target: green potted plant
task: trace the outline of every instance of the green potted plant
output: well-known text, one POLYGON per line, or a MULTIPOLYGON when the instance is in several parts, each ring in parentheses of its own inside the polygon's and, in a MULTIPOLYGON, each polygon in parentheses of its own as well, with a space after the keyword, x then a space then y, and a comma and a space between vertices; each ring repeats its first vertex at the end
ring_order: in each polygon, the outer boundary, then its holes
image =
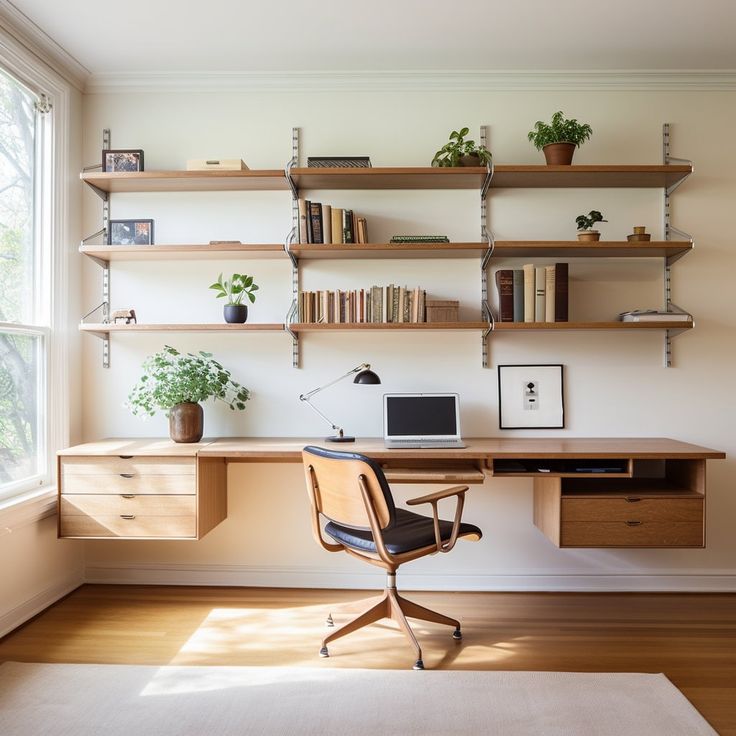
POLYGON ((547 165, 571 165, 575 149, 592 136, 592 127, 586 123, 580 123, 575 119, 565 119, 562 111, 557 111, 552 117, 550 125, 537 120, 533 130, 528 133, 528 138, 538 150, 543 150, 547 165))
POLYGON ((469 134, 469 128, 465 127, 458 131, 452 131, 449 137, 449 142, 436 152, 431 162, 433 167, 481 166, 489 163, 492 158, 491 153, 483 146, 477 146, 473 140, 465 140, 465 136, 469 134))
POLYGON ((241 302, 246 295, 252 304, 256 299, 254 292, 260 288, 254 283, 253 276, 234 273, 229 280, 224 280, 221 272, 217 281, 208 288, 218 291, 217 298, 227 298, 227 303, 223 306, 224 318, 227 323, 245 323, 248 315, 248 307, 241 302))
POLYGON ((583 241, 598 241, 600 238, 600 231, 592 229, 597 222, 607 222, 603 217, 601 211, 591 210, 588 215, 580 215, 576 217, 578 233, 578 240, 583 241))
POLYGON ((142 364, 143 374, 129 395, 127 405, 135 415, 142 414, 153 416, 157 410, 164 410, 168 416, 170 436, 173 441, 181 443, 197 442, 202 438, 204 425, 203 409, 199 402, 212 398, 222 400, 233 410, 243 410, 250 395, 248 390, 233 380, 229 371, 213 358, 212 354, 201 351, 197 355, 190 353, 183 354, 167 344, 163 350, 146 358, 142 364))

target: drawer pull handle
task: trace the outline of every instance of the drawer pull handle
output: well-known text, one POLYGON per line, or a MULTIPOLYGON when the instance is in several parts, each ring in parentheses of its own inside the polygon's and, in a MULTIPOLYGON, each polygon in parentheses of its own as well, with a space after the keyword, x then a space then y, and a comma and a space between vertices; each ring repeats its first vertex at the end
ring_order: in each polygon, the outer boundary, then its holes
POLYGON ((120 455, 119 458, 122 459, 132 459, 133 457, 134 456, 124 455, 120 455))
POLYGON ((626 525, 630 527, 633 527, 641 525, 643 523, 640 521, 625 521, 626 525))
POLYGON ((132 520, 136 518, 135 515, 131 514, 122 514, 121 513, 120 518, 128 520, 132 520))
POLYGON ((641 501, 641 498, 639 497, 629 497, 627 496, 625 500, 627 501, 625 502, 633 503, 641 501))
POLYGON ((120 477, 124 478, 129 479, 134 477, 134 474, 130 473, 120 473, 120 477))
POLYGON ((135 495, 133 494, 120 494, 122 498, 127 499, 131 499, 135 498, 135 495))

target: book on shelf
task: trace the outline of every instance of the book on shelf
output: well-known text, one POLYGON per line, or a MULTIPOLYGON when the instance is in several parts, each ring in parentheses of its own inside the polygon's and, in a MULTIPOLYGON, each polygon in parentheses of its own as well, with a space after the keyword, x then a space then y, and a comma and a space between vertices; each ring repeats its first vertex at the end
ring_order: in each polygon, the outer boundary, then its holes
POLYGON ((357 243, 361 244, 365 244, 368 242, 367 229, 367 222, 365 217, 358 217, 356 221, 356 227, 357 243))
POLYGON ((555 309, 554 322, 567 322, 569 319, 569 285, 568 278, 569 270, 568 263, 564 262, 555 264, 555 299, 554 301, 555 309))
POLYGON ((310 242, 317 244, 323 243, 322 228, 322 207, 321 203, 315 202, 310 202, 310 213, 312 238, 310 242))
POLYGON ((353 210, 343 209, 343 224, 342 228, 343 236, 343 243, 348 244, 354 243, 353 210))
POLYGON ((332 206, 331 211, 331 223, 332 243, 337 244, 341 244, 344 242, 343 235, 343 209, 332 206))
POLYGON ((498 290, 498 297, 499 301, 498 316, 500 322, 514 322, 514 272, 510 269, 498 269, 495 274, 496 285, 498 290))
POLYGON ((523 269, 514 269, 512 281, 513 295, 513 322, 524 322, 524 273, 523 269))
POLYGON ((331 205, 323 204, 322 207, 321 219, 323 243, 329 244, 333 243, 332 234, 331 205))
POLYGON ((692 322, 693 318, 691 314, 683 312, 671 312, 655 310, 633 310, 624 312, 619 315, 619 320, 625 322, 680 322, 685 323, 692 322))
POLYGON ((535 266, 535 301, 534 322, 545 322, 545 317, 546 297, 545 293, 546 281, 546 274, 545 267, 535 266))
POLYGON ((523 267, 524 281, 524 322, 534 322, 535 312, 535 269, 534 264, 525 264, 523 267))
POLYGON ((371 168, 370 156, 342 156, 338 157, 330 156, 316 156, 307 158, 307 168, 371 168))
POLYGON ((443 235, 396 235, 391 237, 390 243, 433 243, 437 244, 444 243, 449 243, 450 241, 448 237, 443 235))
POLYGON ((545 267, 545 322, 555 322, 555 315, 556 295, 555 291, 556 285, 556 270, 554 265, 545 267))

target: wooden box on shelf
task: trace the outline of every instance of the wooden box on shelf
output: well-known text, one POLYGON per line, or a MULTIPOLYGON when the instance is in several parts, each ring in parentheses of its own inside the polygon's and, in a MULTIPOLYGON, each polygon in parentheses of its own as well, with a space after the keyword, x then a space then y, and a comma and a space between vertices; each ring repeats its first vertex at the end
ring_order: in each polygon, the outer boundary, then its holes
POLYGON ((426 323, 455 322, 459 322, 459 301, 453 300, 426 300, 426 323))

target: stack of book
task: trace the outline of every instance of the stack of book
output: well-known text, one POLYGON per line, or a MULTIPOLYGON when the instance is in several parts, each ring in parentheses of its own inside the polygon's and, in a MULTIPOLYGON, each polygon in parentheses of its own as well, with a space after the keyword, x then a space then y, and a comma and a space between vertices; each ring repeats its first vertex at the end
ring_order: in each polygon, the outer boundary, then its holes
POLYGON ((448 237, 443 235, 396 235, 391 237, 390 242, 394 244, 399 243, 428 243, 433 244, 449 243, 450 241, 448 237))
POLYGON ((683 312, 672 312, 649 309, 643 310, 638 309, 625 312, 619 314, 619 320, 626 322, 679 322, 688 323, 693 321, 693 317, 689 313, 683 312))
POLYGON ((303 244, 320 243, 330 244, 363 243, 368 243, 366 218, 357 216, 353 210, 339 208, 317 202, 313 202, 300 198, 298 202, 299 214, 299 242, 303 244))
POLYGON ((426 292, 419 288, 410 289, 391 284, 387 286, 375 286, 365 289, 342 291, 300 291, 298 299, 299 322, 304 323, 413 323, 425 322, 426 292))
POLYGON ((496 271, 495 276, 499 299, 498 318, 499 322, 568 322, 568 263, 557 263, 550 266, 537 266, 528 263, 521 269, 503 269, 496 271))

